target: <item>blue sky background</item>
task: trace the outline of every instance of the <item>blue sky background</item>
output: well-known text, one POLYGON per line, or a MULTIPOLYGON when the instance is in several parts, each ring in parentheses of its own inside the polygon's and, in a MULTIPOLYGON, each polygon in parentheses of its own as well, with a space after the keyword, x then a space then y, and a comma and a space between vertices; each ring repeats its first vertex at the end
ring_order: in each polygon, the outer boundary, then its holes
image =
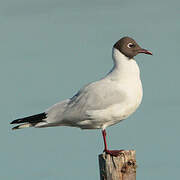
POLYGON ((179 179, 180 164, 178 155, 180 150, 179 138, 180 134, 179 129, 180 95, 179 74, 180 60, 179 56, 180 46, 180 33, 179 10, 180 2, 176 0, 169 1, 155 0, 147 1, 141 0, 127 1, 117 0, 36 0, 0 0, 0 7, 0 98, 1 117, 0 124, 0 139, 1 143, 0 150, 0 179, 13 180, 55 180, 59 179, 66 180, 76 179, 83 180, 99 179, 98 156, 103 150, 103 143, 100 130, 83 131, 75 128, 59 127, 40 129, 31 128, 18 131, 11 131, 10 121, 17 118, 41 112, 57 102, 72 96, 85 84, 103 77, 112 67, 111 50, 114 43, 122 37, 127 35, 133 37, 142 47, 152 51, 154 56, 139 55, 135 58, 140 66, 144 92, 143 102, 137 112, 125 121, 107 129, 109 146, 113 149, 136 149, 138 162, 137 180, 148 180, 157 179, 162 180, 179 179))

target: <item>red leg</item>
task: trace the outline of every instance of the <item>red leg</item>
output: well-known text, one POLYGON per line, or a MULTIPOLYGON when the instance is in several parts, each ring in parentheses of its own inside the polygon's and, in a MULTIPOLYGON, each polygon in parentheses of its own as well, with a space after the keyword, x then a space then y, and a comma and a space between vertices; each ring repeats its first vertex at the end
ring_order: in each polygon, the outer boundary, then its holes
POLYGON ((106 130, 105 129, 103 130, 102 131, 103 138, 104 142, 104 147, 105 147, 104 151, 107 151, 107 147, 106 136, 106 130))
POLYGON ((108 150, 107 146, 106 137, 106 130, 104 130, 106 129, 102 130, 102 132, 104 143, 104 148, 105 146, 104 151, 105 152, 108 154, 112 155, 113 156, 117 156, 123 153, 121 152, 124 150, 108 150))

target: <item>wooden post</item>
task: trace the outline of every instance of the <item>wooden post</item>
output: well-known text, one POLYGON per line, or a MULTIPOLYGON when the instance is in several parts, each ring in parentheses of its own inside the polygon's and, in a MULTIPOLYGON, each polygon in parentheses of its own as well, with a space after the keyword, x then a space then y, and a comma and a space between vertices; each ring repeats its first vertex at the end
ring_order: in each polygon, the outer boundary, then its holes
POLYGON ((100 176, 100 180, 136 180, 136 162, 135 151, 133 150, 123 150, 121 154, 119 156, 115 157, 105 153, 99 155, 99 160, 100 176))

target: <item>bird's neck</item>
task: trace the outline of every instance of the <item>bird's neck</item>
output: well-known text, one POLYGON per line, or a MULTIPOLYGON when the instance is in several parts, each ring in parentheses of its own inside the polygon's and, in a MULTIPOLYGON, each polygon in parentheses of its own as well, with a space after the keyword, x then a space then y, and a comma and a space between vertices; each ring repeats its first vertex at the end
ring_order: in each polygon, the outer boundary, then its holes
POLYGON ((126 76, 133 77, 131 76, 139 77, 140 73, 138 65, 134 59, 130 59, 123 54, 118 50, 114 48, 113 47, 112 53, 112 57, 114 62, 114 66, 111 72, 109 73, 115 76, 126 76))

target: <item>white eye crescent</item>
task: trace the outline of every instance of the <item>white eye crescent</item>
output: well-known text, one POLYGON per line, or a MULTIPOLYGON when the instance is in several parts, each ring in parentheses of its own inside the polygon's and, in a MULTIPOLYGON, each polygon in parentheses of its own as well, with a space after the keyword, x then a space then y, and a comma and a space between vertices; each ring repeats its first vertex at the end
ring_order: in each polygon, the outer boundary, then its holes
POLYGON ((134 47, 135 45, 132 43, 128 43, 127 47, 130 48, 134 47))

